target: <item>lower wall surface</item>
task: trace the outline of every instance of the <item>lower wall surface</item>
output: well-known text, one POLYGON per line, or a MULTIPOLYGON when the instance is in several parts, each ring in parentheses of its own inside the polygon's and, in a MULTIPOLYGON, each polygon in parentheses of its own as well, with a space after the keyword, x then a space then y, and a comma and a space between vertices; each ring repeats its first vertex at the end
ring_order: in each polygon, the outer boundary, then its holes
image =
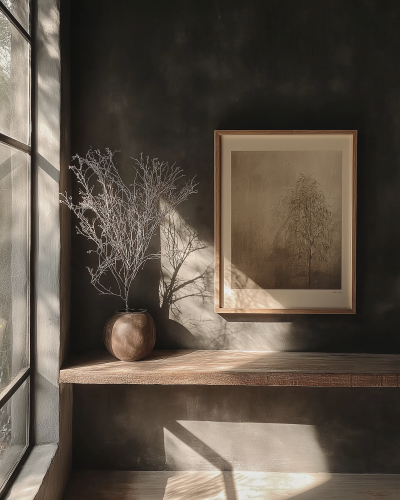
POLYGON ((243 470, 289 472, 395 473, 400 470, 400 432, 398 426, 400 415, 400 402, 397 389, 378 389, 272 387, 144 386, 78 386, 74 387, 74 425, 73 460, 75 468, 90 469, 135 470, 243 470))

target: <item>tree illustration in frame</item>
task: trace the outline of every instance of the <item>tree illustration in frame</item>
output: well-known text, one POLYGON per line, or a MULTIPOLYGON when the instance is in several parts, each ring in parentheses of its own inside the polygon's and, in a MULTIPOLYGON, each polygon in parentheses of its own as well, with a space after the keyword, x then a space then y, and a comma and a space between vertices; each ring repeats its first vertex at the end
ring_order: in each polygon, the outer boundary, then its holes
POLYGON ((300 174, 295 184, 286 190, 285 194, 278 203, 277 216, 281 222, 274 243, 275 250, 278 246, 280 251, 286 251, 289 257, 288 262, 291 267, 304 268, 307 279, 307 288, 312 288, 313 265, 328 262, 331 245, 330 229, 332 228, 332 213, 326 198, 317 180, 310 175, 300 174))

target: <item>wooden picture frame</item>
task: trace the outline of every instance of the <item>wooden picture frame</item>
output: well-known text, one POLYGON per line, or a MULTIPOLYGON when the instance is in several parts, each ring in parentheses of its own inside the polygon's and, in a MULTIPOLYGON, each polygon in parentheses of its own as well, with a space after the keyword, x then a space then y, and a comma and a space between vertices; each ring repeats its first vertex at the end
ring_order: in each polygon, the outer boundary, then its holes
POLYGON ((268 314, 354 314, 356 310, 356 184, 357 130, 293 131, 215 130, 215 313, 268 314))

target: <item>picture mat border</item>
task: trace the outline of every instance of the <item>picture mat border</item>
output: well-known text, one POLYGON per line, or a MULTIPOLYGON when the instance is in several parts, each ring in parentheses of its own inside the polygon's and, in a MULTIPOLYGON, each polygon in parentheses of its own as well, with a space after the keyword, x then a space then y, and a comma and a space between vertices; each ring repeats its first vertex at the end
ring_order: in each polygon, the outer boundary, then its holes
MULTIPOLYGON (((215 313, 267 314, 356 314, 356 222, 357 190, 357 130, 215 130, 215 137, 215 261, 215 313), (248 140, 248 136, 264 136, 265 141, 276 144, 277 136, 282 136, 281 140, 287 140, 292 136, 301 136, 302 140, 322 135, 329 136, 331 138, 342 135, 351 140, 348 158, 348 167, 342 178, 343 198, 348 197, 347 218, 345 209, 342 215, 342 220, 348 227, 345 235, 345 228, 341 228, 343 236, 342 248, 347 245, 348 270, 346 278, 348 290, 347 304, 341 304, 331 307, 325 305, 287 308, 239 307, 224 307, 224 267, 226 255, 222 257, 224 249, 226 231, 230 232, 230 223, 227 230, 226 220, 223 228, 222 219, 225 215, 223 203, 223 192, 230 188, 230 177, 228 177, 229 187, 226 186, 226 163, 230 166, 230 158, 224 158, 223 137, 232 137, 240 141, 240 136, 248 140), (307 138, 303 136, 311 136, 307 138)), ((309 145, 305 146, 296 144, 286 150, 311 150, 309 145)), ((252 147, 240 145, 240 151, 260 150, 252 147)), ((296 290, 295 293, 311 292, 311 290, 296 290)), ((328 290, 328 295, 332 304, 332 290, 328 290)), ((276 145, 265 150, 277 150, 276 145)), ((326 291, 316 290, 319 295, 326 291)), ((293 290, 284 290, 285 294, 293 290)), ((238 150, 231 147, 229 151, 238 150)), ((257 144, 261 145, 260 137, 257 144)), ((342 263, 344 259, 342 255, 342 263)))
POLYGON ((351 217, 351 158, 352 146, 350 137, 341 135, 332 136, 311 134, 307 136, 255 136, 244 138, 240 136, 224 138, 223 148, 221 152, 221 169, 223 181, 221 187, 221 218, 224 223, 221 227, 221 253, 224 272, 224 292, 221 296, 222 305, 232 308, 237 304, 243 308, 289 309, 295 307, 302 309, 313 307, 335 309, 351 307, 351 283, 349 279, 351 267, 351 225, 349 221, 351 217), (298 151, 340 151, 342 155, 342 245, 341 288, 333 290, 317 289, 262 289, 261 287, 240 289, 232 288, 231 254, 232 202, 231 198, 232 192, 231 186, 232 176, 232 153, 238 151, 242 152, 251 151, 263 152, 268 150, 276 152, 298 151))

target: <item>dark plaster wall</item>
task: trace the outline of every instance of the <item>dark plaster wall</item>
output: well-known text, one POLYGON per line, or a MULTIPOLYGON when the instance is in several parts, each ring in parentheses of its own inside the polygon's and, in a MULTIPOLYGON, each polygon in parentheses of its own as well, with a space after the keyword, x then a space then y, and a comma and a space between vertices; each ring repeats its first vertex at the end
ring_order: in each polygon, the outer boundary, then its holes
MULTIPOLYGON (((213 260, 213 130, 218 129, 358 129, 357 315, 321 316, 221 317, 214 314, 212 302, 182 302, 185 321, 170 321, 158 315, 158 262, 148 263, 132 288, 131 305, 148 308, 157 321, 157 347, 346 352, 400 352, 400 261, 398 257, 400 217, 400 65, 400 3, 396 0, 152 0, 132 1, 72 0, 71 90, 72 152, 84 155, 89 147, 119 149, 118 165, 126 182, 132 178, 132 158, 144 154, 177 163, 189 177, 197 174, 198 192, 178 209, 209 245, 205 265, 213 260)), ((399 412, 394 390, 343 389, 144 388, 99 386, 75 388, 75 463, 83 468, 167 468, 162 434, 166 421, 189 420, 195 421, 308 423, 314 426, 330 470, 350 472, 394 472, 398 463, 383 460, 385 456, 394 457, 393 446, 400 438, 392 419, 399 412), (195 397, 203 403, 193 414, 189 411, 195 397), (220 413, 221 397, 228 411, 220 413), (172 397, 177 406, 168 410, 172 397)), ((81 236, 72 235, 72 350, 86 351, 102 347, 102 327, 107 317, 122 304, 108 296, 101 296, 91 287, 85 266, 90 265, 89 247, 81 236)), ((267 465, 260 453, 251 458, 251 448, 239 466, 258 469, 267 465)), ((206 440, 207 430, 199 428, 197 437, 206 440)), ((234 452, 224 458, 235 467, 234 452)))
MULTIPOLYGON (((85 154, 89 147, 119 149, 118 164, 125 179, 130 180, 132 159, 141 153, 178 163, 188 176, 197 175, 199 192, 179 208, 209 245, 212 262, 213 227, 213 129, 355 129, 359 131, 358 180, 357 316, 274 316, 267 318, 222 318, 215 316, 210 302, 184 327, 158 321, 158 347, 184 347, 373 352, 400 352, 398 328, 400 317, 400 262, 398 255, 400 216, 400 140, 400 3, 396 0, 305 0, 219 1, 215 0, 119 1, 80 0, 72 2, 72 153, 85 154)), ((100 296, 91 285, 85 268, 90 262, 87 243, 76 235, 73 239, 72 308, 72 344, 76 351, 98 348, 102 345, 102 325, 109 314, 122 305, 108 296, 100 296)), ((131 303, 138 307, 146 307, 156 317, 158 308, 158 265, 151 261, 134 284, 131 303)))
POLYGON ((80 424, 75 426, 74 433, 75 467, 87 469, 150 470, 256 470, 283 472, 386 473, 398 473, 400 465, 398 423, 400 416, 400 405, 397 389, 306 388, 298 387, 255 387, 147 386, 92 386, 88 387, 76 386, 74 396, 74 420, 80 424))

